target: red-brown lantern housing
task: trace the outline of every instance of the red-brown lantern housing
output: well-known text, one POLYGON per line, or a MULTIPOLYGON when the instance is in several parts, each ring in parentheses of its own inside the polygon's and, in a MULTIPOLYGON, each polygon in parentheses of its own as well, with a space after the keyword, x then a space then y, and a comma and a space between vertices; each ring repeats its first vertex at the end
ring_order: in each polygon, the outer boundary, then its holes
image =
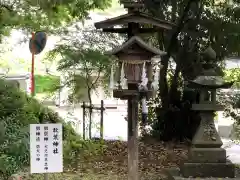
MULTIPOLYGON (((116 56, 117 57, 119 61, 117 71, 117 80, 120 85, 121 83, 121 71, 123 67, 124 69, 124 75, 127 80, 127 85, 129 90, 138 90, 138 86, 140 82, 141 84, 142 78, 142 73, 146 72, 146 77, 148 80, 148 85, 147 83, 148 90, 151 90, 152 76, 153 78, 152 71, 152 65, 151 60, 154 56, 158 55, 162 56, 166 53, 158 49, 150 46, 146 43, 139 37, 137 36, 133 36, 121 46, 118 48, 114 49, 111 53, 111 54, 116 56), (145 64, 145 68, 144 70, 144 66, 145 64)), ((119 86, 119 90, 123 87, 119 86)))

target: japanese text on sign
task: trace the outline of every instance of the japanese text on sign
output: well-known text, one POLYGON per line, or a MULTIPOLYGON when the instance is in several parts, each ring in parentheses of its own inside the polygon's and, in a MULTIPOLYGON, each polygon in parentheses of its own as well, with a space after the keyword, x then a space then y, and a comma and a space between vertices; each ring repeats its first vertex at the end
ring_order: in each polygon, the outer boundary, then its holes
POLYGON ((63 171, 62 138, 62 125, 60 124, 31 124, 30 127, 30 142, 31 164, 31 173, 48 173, 61 172, 63 171))

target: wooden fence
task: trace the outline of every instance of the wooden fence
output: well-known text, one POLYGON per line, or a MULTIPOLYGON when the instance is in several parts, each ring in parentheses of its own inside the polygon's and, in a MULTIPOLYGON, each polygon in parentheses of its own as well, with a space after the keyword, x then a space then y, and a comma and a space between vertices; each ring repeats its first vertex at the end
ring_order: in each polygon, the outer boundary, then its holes
POLYGON ((84 101, 83 103, 81 107, 82 107, 83 111, 83 139, 87 138, 86 137, 86 115, 87 117, 86 110, 88 109, 90 113, 89 114, 89 139, 93 138, 92 137, 92 130, 91 132, 92 126, 92 116, 91 118, 93 110, 97 110, 100 111, 100 139, 103 139, 103 115, 105 110, 104 106, 104 102, 105 101, 101 100, 101 105, 102 106, 98 107, 91 105, 87 105, 84 101))
POLYGON ((100 139, 103 139, 104 125, 104 114, 105 110, 110 109, 117 109, 117 108, 116 104, 115 106, 109 105, 111 106, 104 105, 104 101, 102 99, 101 102, 100 106, 98 106, 90 105, 85 102, 81 105, 82 110, 83 108, 83 139, 86 139, 86 122, 87 110, 92 113, 89 113, 89 139, 93 138, 92 137, 92 130, 91 132, 92 126, 92 119, 91 114, 93 114, 93 110, 101 111, 100 112, 100 139))

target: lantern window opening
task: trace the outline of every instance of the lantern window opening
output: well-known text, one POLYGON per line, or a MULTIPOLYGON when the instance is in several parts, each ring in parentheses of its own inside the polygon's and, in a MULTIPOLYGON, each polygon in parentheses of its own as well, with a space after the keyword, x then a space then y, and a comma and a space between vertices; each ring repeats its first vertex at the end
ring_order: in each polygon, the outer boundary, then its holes
POLYGON ((129 82, 140 82, 141 80, 142 71, 142 67, 144 62, 138 63, 133 63, 131 60, 129 64, 128 62, 128 60, 125 64, 124 62, 124 69, 126 78, 128 81, 129 82))
POLYGON ((216 102, 216 90, 203 90, 199 92, 201 93, 200 96, 200 103, 203 104, 215 104, 216 102))

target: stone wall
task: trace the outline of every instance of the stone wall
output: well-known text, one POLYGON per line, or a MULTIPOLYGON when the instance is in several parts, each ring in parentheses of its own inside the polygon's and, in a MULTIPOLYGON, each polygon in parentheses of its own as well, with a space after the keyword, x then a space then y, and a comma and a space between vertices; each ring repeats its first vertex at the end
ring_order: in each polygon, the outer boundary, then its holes
POLYGON ((28 94, 32 93, 30 91, 30 75, 28 74, 21 75, 19 74, 15 75, 17 74, 7 74, 9 75, 0 74, 0 78, 2 78, 10 82, 11 82, 18 87, 23 91, 27 93, 28 94))

